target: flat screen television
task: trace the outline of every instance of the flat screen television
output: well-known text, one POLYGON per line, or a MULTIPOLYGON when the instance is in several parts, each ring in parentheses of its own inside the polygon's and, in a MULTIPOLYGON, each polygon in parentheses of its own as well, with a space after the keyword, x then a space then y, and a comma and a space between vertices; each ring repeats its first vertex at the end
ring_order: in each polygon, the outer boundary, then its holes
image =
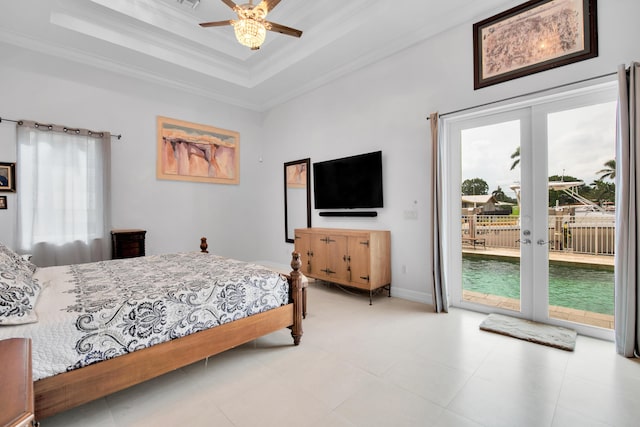
POLYGON ((382 164, 382 151, 369 153, 326 161, 313 163, 314 195, 314 205, 316 209, 343 209, 374 208, 383 207, 382 164))

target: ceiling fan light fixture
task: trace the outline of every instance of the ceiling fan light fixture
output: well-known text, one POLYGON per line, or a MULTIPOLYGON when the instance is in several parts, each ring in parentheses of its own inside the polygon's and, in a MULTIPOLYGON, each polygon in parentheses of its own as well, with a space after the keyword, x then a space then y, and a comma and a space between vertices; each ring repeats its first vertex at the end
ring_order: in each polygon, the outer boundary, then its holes
POLYGON ((259 49, 266 37, 266 30, 265 25, 258 21, 250 18, 243 18, 245 19, 240 19, 233 22, 234 32, 239 43, 252 49, 253 50, 259 49))

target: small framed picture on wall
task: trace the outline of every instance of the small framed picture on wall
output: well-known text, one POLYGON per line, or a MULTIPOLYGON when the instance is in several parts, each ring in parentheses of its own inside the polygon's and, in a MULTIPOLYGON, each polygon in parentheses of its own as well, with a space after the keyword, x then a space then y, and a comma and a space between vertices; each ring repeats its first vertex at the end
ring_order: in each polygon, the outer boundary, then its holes
POLYGON ((7 209, 7 196, 0 196, 0 210, 7 209))
MULTIPOLYGON (((10 163, 0 162, 0 192, 16 192, 15 171, 15 163, 10 163)), ((6 200, 5 205, 6 207, 6 200)))

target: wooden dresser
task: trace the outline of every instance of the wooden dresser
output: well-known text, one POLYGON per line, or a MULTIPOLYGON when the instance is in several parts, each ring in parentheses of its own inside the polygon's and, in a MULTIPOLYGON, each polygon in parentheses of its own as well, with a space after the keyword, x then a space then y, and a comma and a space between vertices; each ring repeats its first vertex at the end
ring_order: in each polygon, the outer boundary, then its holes
POLYGON ((112 249, 112 259, 129 258, 143 256, 145 255, 145 239, 146 231, 139 229, 118 229, 111 231, 112 249))
POLYGON ((0 341, 0 386, 0 427, 24 427, 36 425, 34 417, 34 398, 31 359, 31 343, 29 339, 13 338, 0 341))
POLYGON ((369 291, 370 303, 373 292, 381 288, 388 290, 390 296, 391 276, 390 251, 390 232, 383 230, 361 230, 318 228, 306 228, 304 229, 295 229, 295 251, 301 254, 302 266, 301 270, 306 276, 369 291))

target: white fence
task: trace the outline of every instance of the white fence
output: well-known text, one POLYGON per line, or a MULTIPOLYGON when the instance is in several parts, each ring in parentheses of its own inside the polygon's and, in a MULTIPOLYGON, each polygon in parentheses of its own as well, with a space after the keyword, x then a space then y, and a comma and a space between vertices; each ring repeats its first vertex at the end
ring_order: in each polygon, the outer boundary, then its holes
MULTIPOLYGON (((613 216, 602 215, 598 216, 553 216, 549 216, 547 243, 551 251, 561 251, 597 255, 614 255, 615 243, 615 220, 613 216)), ((519 248, 520 242, 520 216, 469 215, 462 215, 462 241, 464 245, 480 246, 488 248, 519 248)))

